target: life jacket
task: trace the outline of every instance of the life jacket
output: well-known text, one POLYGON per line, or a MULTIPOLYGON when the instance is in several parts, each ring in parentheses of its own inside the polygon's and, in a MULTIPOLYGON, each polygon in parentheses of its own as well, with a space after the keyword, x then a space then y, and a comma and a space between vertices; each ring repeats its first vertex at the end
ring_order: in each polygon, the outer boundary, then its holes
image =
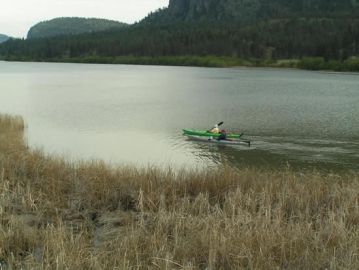
POLYGON ((215 127, 209 131, 212 133, 219 133, 219 128, 218 127, 215 127))

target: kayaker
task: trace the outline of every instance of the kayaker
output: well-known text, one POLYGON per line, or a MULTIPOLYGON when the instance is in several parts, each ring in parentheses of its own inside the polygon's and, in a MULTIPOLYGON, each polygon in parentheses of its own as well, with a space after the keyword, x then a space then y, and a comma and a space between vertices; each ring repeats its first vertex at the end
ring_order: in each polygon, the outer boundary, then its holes
POLYGON ((220 134, 217 139, 218 141, 222 140, 226 140, 227 138, 227 134, 226 130, 223 129, 219 132, 220 134))
POLYGON ((217 124, 210 130, 208 131, 211 133, 216 133, 216 134, 220 133, 218 126, 218 124, 217 124))

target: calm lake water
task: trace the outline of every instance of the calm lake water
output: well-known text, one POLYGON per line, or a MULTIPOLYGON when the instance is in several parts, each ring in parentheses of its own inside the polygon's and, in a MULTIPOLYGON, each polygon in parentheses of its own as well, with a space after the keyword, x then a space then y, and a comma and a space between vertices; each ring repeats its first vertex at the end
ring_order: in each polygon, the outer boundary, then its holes
POLYGON ((277 69, 257 69, 235 68, 224 69, 210 68, 115 65, 98 65, 0 62, 0 113, 18 114, 23 116, 28 126, 27 139, 31 147, 41 148, 48 153, 64 155, 70 159, 102 159, 115 165, 129 164, 182 167, 199 167, 214 166, 225 162, 235 167, 251 166, 270 167, 287 166, 338 170, 359 169, 359 74, 330 73, 277 69), (223 120, 225 129, 235 132, 244 132, 244 138, 252 140, 252 146, 220 146, 188 140, 182 135, 181 128, 199 128, 206 129, 223 120))

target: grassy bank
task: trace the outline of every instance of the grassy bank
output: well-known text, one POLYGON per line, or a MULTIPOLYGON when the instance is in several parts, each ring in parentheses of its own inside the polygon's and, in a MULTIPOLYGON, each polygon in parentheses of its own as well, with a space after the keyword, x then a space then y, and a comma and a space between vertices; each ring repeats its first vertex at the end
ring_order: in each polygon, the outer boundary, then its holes
POLYGON ((128 56, 107 57, 95 56, 85 56, 83 57, 61 58, 39 59, 28 58, 10 57, 3 59, 9 61, 35 61, 77 63, 113 64, 155 65, 176 66, 216 67, 264 67, 287 68, 295 68, 307 70, 323 70, 349 72, 359 72, 359 58, 353 58, 343 61, 332 60, 326 61, 324 58, 318 57, 298 59, 276 60, 252 59, 243 59, 235 57, 219 56, 164 56, 150 57, 128 56))
POLYGON ((285 169, 278 171, 264 171, 249 169, 236 170, 228 168, 201 172, 161 170, 156 168, 138 169, 131 167, 112 169, 102 162, 88 162, 70 163, 58 157, 48 156, 40 151, 28 149, 23 140, 24 122, 18 117, 0 116, 0 264, 3 269, 233 269, 359 269, 359 175, 355 173, 340 175, 311 172, 298 173, 285 169))

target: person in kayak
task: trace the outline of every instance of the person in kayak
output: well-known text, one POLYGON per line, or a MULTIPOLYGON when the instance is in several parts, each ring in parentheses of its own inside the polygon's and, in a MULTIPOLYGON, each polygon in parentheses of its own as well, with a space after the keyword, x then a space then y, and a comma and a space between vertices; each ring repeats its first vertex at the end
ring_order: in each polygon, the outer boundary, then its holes
POLYGON ((223 129, 219 132, 220 134, 217 139, 218 141, 223 140, 227 140, 227 134, 226 130, 223 129))
POLYGON ((208 131, 211 133, 215 133, 216 134, 220 133, 218 126, 218 124, 217 124, 210 130, 208 131))

